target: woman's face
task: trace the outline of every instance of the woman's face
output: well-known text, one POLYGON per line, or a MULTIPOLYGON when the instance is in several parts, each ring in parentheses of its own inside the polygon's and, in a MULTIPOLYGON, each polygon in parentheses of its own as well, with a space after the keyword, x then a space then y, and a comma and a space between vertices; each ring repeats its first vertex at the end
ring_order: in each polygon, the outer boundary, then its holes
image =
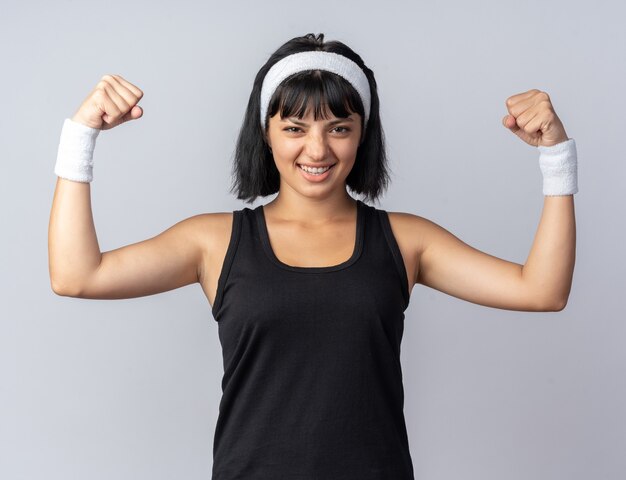
POLYGON ((281 118, 279 113, 270 118, 267 135, 268 143, 272 150, 275 163, 281 177, 281 189, 285 182, 294 190, 311 192, 313 190, 345 189, 345 180, 354 165, 361 135, 361 119, 359 114, 353 113, 346 119, 331 115, 328 119, 314 119, 310 108, 301 120, 296 117, 281 118), (328 170, 318 174, 304 171, 303 166, 315 168, 331 166, 328 170))

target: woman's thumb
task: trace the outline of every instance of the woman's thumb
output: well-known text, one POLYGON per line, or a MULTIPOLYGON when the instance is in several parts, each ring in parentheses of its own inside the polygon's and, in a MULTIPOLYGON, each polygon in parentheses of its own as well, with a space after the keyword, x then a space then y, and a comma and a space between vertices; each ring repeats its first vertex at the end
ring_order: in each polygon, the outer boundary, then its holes
POLYGON ((135 105, 128 113, 130 114, 130 118, 133 119, 137 119, 143 116, 143 110, 141 106, 135 105))
POLYGON ((140 106, 136 105, 133 108, 122 117, 122 123, 130 120, 134 120, 142 117, 143 115, 143 110, 140 106))
POLYGON ((519 128, 514 117, 510 115, 505 115, 502 121, 503 126, 504 126, 509 129, 513 132, 515 132, 520 129, 519 128))

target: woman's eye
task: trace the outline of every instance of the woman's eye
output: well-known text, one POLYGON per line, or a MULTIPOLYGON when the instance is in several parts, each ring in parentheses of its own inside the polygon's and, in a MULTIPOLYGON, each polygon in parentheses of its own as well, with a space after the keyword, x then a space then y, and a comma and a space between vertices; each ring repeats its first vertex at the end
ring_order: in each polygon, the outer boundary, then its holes
MULTIPOLYGON (((346 127, 340 126, 339 126, 332 129, 338 133, 346 133, 350 131, 350 129, 346 127)), ((285 126, 284 131, 291 133, 296 133, 302 130, 298 127, 286 127, 285 126)))

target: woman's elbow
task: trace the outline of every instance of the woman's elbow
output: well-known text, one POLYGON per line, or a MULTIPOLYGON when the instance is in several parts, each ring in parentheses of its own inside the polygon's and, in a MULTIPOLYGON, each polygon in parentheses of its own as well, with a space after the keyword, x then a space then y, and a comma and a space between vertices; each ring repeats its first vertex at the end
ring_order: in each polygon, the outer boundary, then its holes
POLYGON ((67 297, 80 297, 80 290, 69 284, 68 283, 51 278, 51 288, 53 292, 57 295, 67 297))

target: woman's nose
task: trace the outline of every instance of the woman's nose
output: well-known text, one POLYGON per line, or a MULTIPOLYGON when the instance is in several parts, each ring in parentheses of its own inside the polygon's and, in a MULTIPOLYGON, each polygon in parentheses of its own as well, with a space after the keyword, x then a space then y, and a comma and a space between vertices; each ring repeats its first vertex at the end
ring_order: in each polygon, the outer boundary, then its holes
POLYGON ((306 143, 306 153, 312 160, 316 160, 320 161, 326 158, 328 154, 328 143, 326 138, 323 134, 319 133, 315 133, 311 132, 308 137, 306 143))

